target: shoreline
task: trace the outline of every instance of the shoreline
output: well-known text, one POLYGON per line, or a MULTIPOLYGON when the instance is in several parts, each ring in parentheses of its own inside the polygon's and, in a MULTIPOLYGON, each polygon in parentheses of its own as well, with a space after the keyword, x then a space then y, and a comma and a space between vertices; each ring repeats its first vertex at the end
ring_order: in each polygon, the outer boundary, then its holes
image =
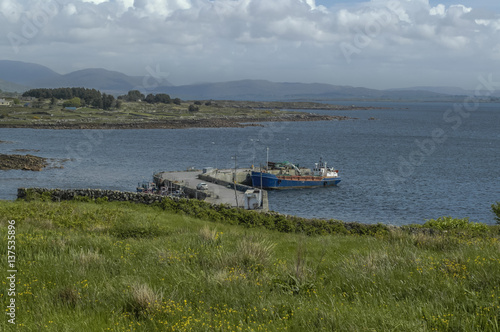
POLYGON ((246 116, 188 119, 162 120, 138 122, 128 122, 110 123, 106 122, 98 123, 87 122, 81 123, 64 122, 48 123, 7 124, 0 123, 0 128, 20 128, 43 129, 140 129, 177 129, 200 128, 240 128, 252 126, 263 126, 260 122, 286 122, 309 121, 333 121, 352 120, 357 118, 345 116, 324 115, 314 114, 305 114, 287 114, 274 117, 258 117, 246 116))

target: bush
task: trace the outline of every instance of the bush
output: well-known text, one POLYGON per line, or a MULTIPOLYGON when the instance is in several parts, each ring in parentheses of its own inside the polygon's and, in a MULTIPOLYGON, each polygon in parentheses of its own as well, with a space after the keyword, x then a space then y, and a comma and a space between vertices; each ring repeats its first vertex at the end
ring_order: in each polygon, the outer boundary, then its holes
POLYGON ((437 219, 432 219, 425 222, 423 226, 428 228, 440 230, 453 231, 465 231, 480 232, 480 233, 489 231, 487 225, 479 223, 470 222, 468 218, 460 219, 456 219, 449 216, 441 217, 437 219))
POLYGON ((189 109, 188 107, 189 112, 197 112, 199 111, 199 107, 194 105, 189 105, 189 109))
POLYGON ((126 311, 132 313, 137 317, 146 317, 150 316, 153 312, 157 311, 161 306, 163 298, 161 292, 155 291, 146 284, 134 284, 130 289, 129 299, 126 307, 126 311))
POLYGON ((500 202, 496 202, 496 204, 491 205, 493 213, 496 215, 495 219, 498 225, 499 224, 500 226, 500 202))
POLYGON ((336 220, 307 219, 299 217, 293 217, 270 213, 263 213, 233 208, 223 205, 216 206, 202 201, 182 199, 178 201, 166 198, 159 205, 164 210, 176 213, 182 213, 186 215, 215 222, 221 222, 234 225, 241 225, 249 228, 260 227, 285 233, 303 233, 309 235, 344 234, 352 234, 374 236, 387 235, 389 231, 388 227, 382 224, 376 224, 372 225, 355 223, 346 223, 336 220))
POLYGON ((244 238, 238 242, 236 253, 236 260, 239 265, 248 268, 259 266, 266 266, 270 261, 274 251, 275 243, 266 240, 249 238, 244 238))
POLYGON ((75 97, 73 98, 68 100, 63 103, 63 107, 80 107, 81 105, 81 99, 77 97, 75 97))

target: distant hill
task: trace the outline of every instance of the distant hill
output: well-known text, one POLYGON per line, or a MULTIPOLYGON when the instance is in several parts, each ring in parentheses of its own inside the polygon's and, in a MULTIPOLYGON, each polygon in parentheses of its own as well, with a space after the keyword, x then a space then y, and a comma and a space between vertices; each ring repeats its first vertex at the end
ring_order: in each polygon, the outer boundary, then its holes
POLYGON ((61 76, 61 75, 44 66, 36 64, 17 61, 4 60, 0 60, 0 79, 9 82, 29 87, 33 87, 37 85, 37 82, 42 82, 55 79, 61 76))
MULTIPOLYGON (((30 88, 46 88, 69 87, 77 87, 94 88, 104 92, 117 95, 126 93, 131 90, 136 89, 140 90, 143 83, 143 77, 129 76, 119 72, 96 68, 80 70, 63 75, 57 73, 46 67, 36 64, 6 60, 0 60, 0 80, 21 85, 30 88)), ((167 86, 171 83, 166 82, 167 86)), ((5 91, 10 91, 8 90, 0 88, 5 91)))
POLYGON ((473 91, 466 90, 458 87, 442 87, 422 86, 418 86, 416 87, 405 88, 395 89, 390 89, 387 91, 425 91, 451 95, 462 96, 469 95, 473 94, 473 91))
POLYGON ((21 93, 29 89, 28 87, 18 84, 10 82, 5 81, 0 79, 0 89, 1 91, 10 92, 16 92, 21 93))
POLYGON ((322 100, 355 99, 365 99, 370 100, 377 99, 416 100, 427 99, 431 100, 440 99, 449 99, 449 95, 432 92, 407 90, 403 91, 396 91, 378 90, 359 87, 343 86, 315 83, 308 84, 302 83, 279 83, 262 80, 243 80, 218 83, 206 83, 180 86, 158 87, 153 93, 166 93, 184 99, 214 99, 253 100, 292 100, 307 99, 322 100))
POLYGON ((94 88, 106 93, 117 94, 123 94, 131 90, 138 89, 140 90, 143 81, 143 77, 139 77, 129 76, 119 72, 114 71, 110 71, 103 69, 94 68, 76 71, 56 78, 37 83, 39 87, 55 88, 58 87, 79 87, 94 88))
POLYGON ((98 68, 80 70, 62 75, 55 72, 49 68, 37 64, 6 60, 0 60, 0 89, 9 92, 22 92, 30 88, 84 87, 97 89, 103 92, 117 96, 136 89, 146 94, 151 93, 166 93, 185 100, 193 100, 222 99, 263 101, 270 100, 282 101, 291 100, 378 100, 453 101, 462 100, 464 95, 471 95, 470 91, 452 87, 420 87, 384 90, 380 90, 357 87, 315 83, 307 84, 303 83, 273 82, 265 80, 244 80, 216 83, 204 83, 178 86, 174 86, 167 82, 162 86, 146 91, 142 88, 144 78, 98 68))

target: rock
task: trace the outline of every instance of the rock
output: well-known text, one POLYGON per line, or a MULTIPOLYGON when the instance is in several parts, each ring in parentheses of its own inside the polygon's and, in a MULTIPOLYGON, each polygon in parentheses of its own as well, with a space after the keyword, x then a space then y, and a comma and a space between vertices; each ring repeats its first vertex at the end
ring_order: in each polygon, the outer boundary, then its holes
POLYGON ((40 171, 48 165, 46 158, 30 155, 14 155, 0 154, 0 170, 10 170, 14 169, 23 170, 40 171))

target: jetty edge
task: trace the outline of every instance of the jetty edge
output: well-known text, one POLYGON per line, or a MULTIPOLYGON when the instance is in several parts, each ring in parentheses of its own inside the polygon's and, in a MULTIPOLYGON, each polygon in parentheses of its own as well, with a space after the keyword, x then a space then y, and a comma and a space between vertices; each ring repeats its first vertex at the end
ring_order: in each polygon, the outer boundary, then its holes
POLYGON ((232 207, 241 207, 248 210, 269 211, 268 194, 265 190, 251 186, 251 168, 236 169, 215 169, 211 167, 207 167, 201 170, 173 171, 162 172, 154 174, 153 179, 155 185, 168 195, 176 192, 181 193, 190 198, 194 198, 208 202, 216 205, 221 204, 226 204, 232 207))

